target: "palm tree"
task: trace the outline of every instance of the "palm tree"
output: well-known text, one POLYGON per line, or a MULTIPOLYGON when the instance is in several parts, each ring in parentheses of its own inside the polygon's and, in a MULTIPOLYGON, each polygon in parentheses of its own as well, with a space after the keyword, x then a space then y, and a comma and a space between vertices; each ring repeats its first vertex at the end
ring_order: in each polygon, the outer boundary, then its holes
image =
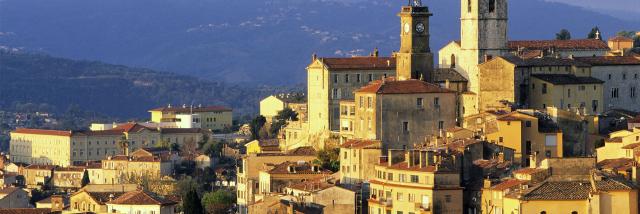
POLYGON ((120 140, 118 142, 118 146, 121 150, 124 155, 128 156, 129 144, 129 143, 125 135, 122 135, 120 140))

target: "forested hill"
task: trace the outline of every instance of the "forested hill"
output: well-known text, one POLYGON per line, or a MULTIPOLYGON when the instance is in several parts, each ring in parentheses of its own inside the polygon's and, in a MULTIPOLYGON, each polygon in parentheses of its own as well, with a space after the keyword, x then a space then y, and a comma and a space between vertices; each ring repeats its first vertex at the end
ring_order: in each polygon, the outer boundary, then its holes
POLYGON ((79 61, 53 57, 47 55, 23 53, 8 51, 0 51, 0 109, 7 109, 27 103, 53 107, 52 111, 63 112, 71 106, 75 106, 81 109, 121 118, 148 118, 148 109, 169 104, 214 104, 234 107, 236 113, 250 113, 257 112, 258 102, 263 96, 280 90, 274 88, 228 84, 186 76, 140 68, 133 68, 93 61, 79 61))

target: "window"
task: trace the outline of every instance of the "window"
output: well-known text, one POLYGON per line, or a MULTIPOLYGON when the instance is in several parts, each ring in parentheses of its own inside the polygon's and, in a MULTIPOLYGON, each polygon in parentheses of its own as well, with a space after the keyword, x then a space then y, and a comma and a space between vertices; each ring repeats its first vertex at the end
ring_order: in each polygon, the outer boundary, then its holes
POLYGON ((531 127, 531 121, 525 121, 525 126, 527 127, 531 127))
POLYGON ((547 212, 546 211, 542 211, 542 212, 539 213, 541 214, 547 214, 547 212))
POLYGON ((339 75, 335 74, 333 76, 333 81, 334 83, 338 83, 338 76, 339 75))
POLYGON ((436 97, 434 99, 434 105, 437 109, 439 106, 439 99, 440 98, 436 97))
POLYGON ((617 88, 612 88, 611 93, 611 98, 618 98, 619 96, 619 89, 617 88))
POLYGON ((451 57, 451 64, 450 62, 451 68, 455 68, 456 66, 456 58, 454 54, 452 54, 451 57))
POLYGON ((505 142, 504 141, 503 137, 499 137, 499 142, 501 143, 505 142))
POLYGON ((343 159, 347 159, 348 156, 346 150, 343 154, 343 159))
POLYGON ((411 175, 410 178, 412 183, 419 183, 419 176, 415 175, 411 175))
POLYGON ((612 75, 610 74, 608 74, 608 80, 611 80, 612 79, 612 75))
POLYGON ((495 11, 496 5, 496 1, 494 0, 489 0, 489 12, 492 13, 495 11))
POLYGON ((387 180, 391 180, 392 182, 393 178, 393 173, 388 173, 387 176, 387 180))
POLYGON ((634 74, 634 79, 638 79, 638 74, 634 74))
POLYGON ((335 89, 332 89, 332 98, 335 99, 339 99, 338 94, 339 94, 339 90, 337 88, 333 88, 335 89))
POLYGON ((405 122, 402 122, 402 127, 403 133, 408 133, 409 129, 408 125, 409 125, 407 121, 403 121, 405 122))
POLYGON ((356 80, 359 84, 361 81, 361 74, 356 74, 356 80))
POLYGON ((450 203, 452 200, 451 201, 452 196, 450 195, 445 195, 445 201, 446 203, 450 203))
POLYGON ((406 182, 406 175, 404 174, 399 174, 399 182, 406 182))
POLYGON ((568 89, 567 94, 570 99, 571 96, 571 89, 568 89))
POLYGON ((373 80, 373 74, 368 74, 368 82, 374 81, 373 80))
POLYGON ((585 91, 586 89, 587 88, 583 85, 582 85, 580 86, 579 87, 579 91, 585 91))
POLYGON ((359 98, 359 107, 362 108, 364 107, 364 100, 363 102, 364 99, 361 95, 359 98))
POLYGON ((471 13, 472 9, 472 4, 471 0, 468 0, 467 3, 467 9, 468 13, 471 13))
POLYGON ((546 94, 547 92, 547 85, 548 84, 544 83, 542 85, 542 94, 546 94))
POLYGON ((372 98, 371 97, 367 97, 367 106, 368 108, 372 108, 372 98))
POLYGON ((417 98, 416 103, 418 109, 422 109, 424 107, 423 102, 423 98, 417 98))
POLYGON ((397 194, 397 198, 395 198, 399 201, 402 201, 403 199, 403 193, 399 192, 397 194))
POLYGON ((635 87, 631 87, 630 90, 630 96, 631 98, 635 98, 636 96, 636 89, 635 87))
POLYGON ((572 211, 571 214, 578 214, 578 212, 576 211, 572 211))
POLYGON ((439 121, 438 124, 438 128, 439 130, 443 130, 444 128, 444 121, 439 121))
POLYGON ((592 100, 592 110, 593 112, 597 112, 598 106, 598 100, 592 100))
POLYGON ((349 74, 345 74, 345 83, 349 83, 349 74))
POLYGON ((535 89, 535 84, 532 84, 532 90, 535 89))
POLYGON ((626 74, 623 74, 623 78, 621 79, 626 80, 626 74))
POLYGON ((550 150, 546 150, 545 152, 545 156, 548 158, 552 157, 551 156, 551 151, 550 150))

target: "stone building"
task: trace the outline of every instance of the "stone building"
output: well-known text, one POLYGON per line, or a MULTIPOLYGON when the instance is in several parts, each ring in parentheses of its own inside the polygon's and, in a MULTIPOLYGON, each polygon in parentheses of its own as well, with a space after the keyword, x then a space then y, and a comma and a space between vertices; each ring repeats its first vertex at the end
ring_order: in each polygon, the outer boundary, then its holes
POLYGON ((560 109, 565 109, 571 111, 576 111, 586 115, 596 115, 603 112, 602 104, 603 102, 603 91, 602 87, 603 81, 589 76, 578 76, 567 74, 535 74, 531 76, 531 86, 529 92, 529 107, 536 109, 545 109, 548 107, 554 107, 560 109), (537 86, 540 88, 535 88, 537 86))
POLYGON ((285 192, 286 192, 293 196, 302 203, 306 203, 312 206, 322 207, 323 213, 342 214, 347 214, 360 213, 356 204, 357 196, 358 193, 353 190, 321 180, 312 180, 314 181, 305 182, 292 185, 286 188, 285 192))
POLYGON ((341 184, 354 185, 369 181, 374 176, 375 172, 372 163, 375 163, 382 154, 382 142, 375 140, 349 140, 340 146, 340 160, 341 184))
POLYGON ((574 59, 591 65, 591 76, 604 81, 603 88, 604 97, 602 109, 606 110, 617 109, 624 109, 632 111, 640 111, 640 98, 638 94, 640 91, 640 58, 628 56, 612 57, 578 57, 574 59))
POLYGON ((17 187, 7 186, 0 187, 0 208, 27 208, 31 207, 29 200, 29 195, 26 191, 22 189, 17 187))

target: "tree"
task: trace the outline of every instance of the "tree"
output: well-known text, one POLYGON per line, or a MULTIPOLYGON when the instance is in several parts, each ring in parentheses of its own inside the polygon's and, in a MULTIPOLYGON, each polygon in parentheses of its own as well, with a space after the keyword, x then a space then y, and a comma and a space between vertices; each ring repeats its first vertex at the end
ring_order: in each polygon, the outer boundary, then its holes
POLYGON ((227 191, 221 189, 216 191, 207 193, 203 195, 202 200, 203 205, 206 209, 208 213, 225 213, 236 201, 236 197, 231 191, 227 191))
POLYGON ((195 189, 191 189, 188 193, 183 199, 183 209, 184 213, 195 214, 204 214, 204 209, 203 209, 201 201, 195 189))
POLYGON ((90 182, 89 175, 87 170, 85 170, 83 174, 83 176, 81 182, 81 186, 83 187, 89 184, 90 182))
POLYGON ((616 34, 618 36, 620 36, 630 38, 632 39, 633 38, 636 36, 636 32, 634 31, 621 31, 616 34))
POLYGON ((287 124, 287 121, 296 121, 298 120, 297 116, 298 116, 297 112, 293 111, 291 108, 284 108, 284 109, 278 112, 274 119, 275 119, 272 123, 269 130, 269 136, 273 136, 271 137, 277 136, 281 128, 287 124))
POLYGON ((640 48, 640 35, 636 35, 634 39, 634 47, 639 48, 640 48))
POLYGON ((587 37, 589 39, 602 39, 600 38, 602 37, 598 38, 598 32, 600 31, 598 26, 594 26, 596 27, 592 28, 587 37))
POLYGON ((251 121, 250 125, 252 137, 253 140, 258 139, 259 139, 259 133, 260 131, 263 127, 266 122, 266 118, 264 116, 260 115, 259 115, 251 121))
POLYGON ((329 148, 318 151, 316 159, 313 163, 321 165, 322 168, 330 170, 333 172, 335 172, 339 171, 340 162, 339 161, 339 148, 329 148))
POLYGON ((556 40, 570 40, 571 38, 571 33, 566 29, 560 29, 562 30, 558 33, 556 33, 556 40))

